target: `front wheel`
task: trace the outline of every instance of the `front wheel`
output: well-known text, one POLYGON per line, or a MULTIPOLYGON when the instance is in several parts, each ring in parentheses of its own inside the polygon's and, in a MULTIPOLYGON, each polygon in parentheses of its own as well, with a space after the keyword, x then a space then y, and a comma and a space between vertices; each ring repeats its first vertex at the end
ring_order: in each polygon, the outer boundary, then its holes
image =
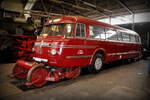
POLYGON ((47 68, 46 70, 42 64, 39 64, 34 66, 29 70, 27 77, 28 84, 29 82, 32 86, 33 85, 37 87, 40 87, 44 85, 47 81, 46 82, 46 78, 48 74, 47 68))
POLYGON ((89 72, 96 73, 100 72, 101 68, 102 68, 103 62, 102 55, 100 54, 96 54, 93 59, 92 64, 92 65, 88 67, 89 72))

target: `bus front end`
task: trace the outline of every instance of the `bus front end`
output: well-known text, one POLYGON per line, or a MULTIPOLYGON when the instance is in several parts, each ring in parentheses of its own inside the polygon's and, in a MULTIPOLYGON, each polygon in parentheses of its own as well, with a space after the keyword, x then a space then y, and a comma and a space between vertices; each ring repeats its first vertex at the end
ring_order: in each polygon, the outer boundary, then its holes
POLYGON ((70 41, 70 39, 66 37, 73 37, 75 30, 75 26, 76 24, 69 21, 65 22, 57 19, 55 20, 49 20, 49 22, 45 25, 44 26, 42 31, 40 35, 35 42, 33 47, 32 49, 33 53, 33 57, 32 61, 18 60, 13 70, 13 75, 11 76, 18 78, 25 79, 26 81, 25 85, 26 85, 29 87, 34 86, 38 87, 42 86, 48 81, 53 81, 55 82, 65 78, 76 78, 80 73, 80 67, 74 66, 72 66, 72 65, 66 57, 66 52, 67 54, 72 53, 67 50, 63 50, 69 46, 67 46, 70 41))

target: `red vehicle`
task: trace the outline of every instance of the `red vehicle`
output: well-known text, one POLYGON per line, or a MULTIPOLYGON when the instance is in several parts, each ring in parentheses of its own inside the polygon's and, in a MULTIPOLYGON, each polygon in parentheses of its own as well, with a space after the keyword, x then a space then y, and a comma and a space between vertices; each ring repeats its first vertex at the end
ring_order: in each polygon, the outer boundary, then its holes
POLYGON ((89 66, 88 69, 93 72, 99 72, 101 69, 103 64, 106 63, 115 61, 123 59, 133 59, 141 57, 140 49, 141 43, 140 36, 136 32, 123 28, 116 26, 114 26, 93 20, 81 17, 68 16, 64 16, 57 19, 51 19, 46 22, 44 26, 41 35, 37 39, 33 47, 33 52, 34 52, 32 61, 28 61, 18 60, 13 70, 13 76, 17 78, 24 78, 27 80, 26 85, 29 86, 35 86, 39 87, 44 85, 48 81, 55 81, 53 82, 59 81, 65 78, 75 78, 80 75, 81 68, 84 67, 89 66))
POLYGON ((0 32, 0 41, 1 39, 0 44, 1 42, 0 47, 0 61, 16 61, 18 59, 29 59, 33 56, 31 56, 32 52, 32 48, 35 40, 36 40, 36 36, 34 35, 25 35, 9 34, 1 34, 0 32))

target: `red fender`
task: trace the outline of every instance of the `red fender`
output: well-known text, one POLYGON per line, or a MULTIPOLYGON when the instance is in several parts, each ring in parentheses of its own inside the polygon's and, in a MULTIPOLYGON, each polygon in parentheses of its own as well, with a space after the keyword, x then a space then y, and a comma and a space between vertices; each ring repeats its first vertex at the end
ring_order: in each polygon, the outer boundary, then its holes
POLYGON ((19 60, 15 63, 20 67, 22 67, 27 69, 31 69, 35 64, 22 60, 19 60))

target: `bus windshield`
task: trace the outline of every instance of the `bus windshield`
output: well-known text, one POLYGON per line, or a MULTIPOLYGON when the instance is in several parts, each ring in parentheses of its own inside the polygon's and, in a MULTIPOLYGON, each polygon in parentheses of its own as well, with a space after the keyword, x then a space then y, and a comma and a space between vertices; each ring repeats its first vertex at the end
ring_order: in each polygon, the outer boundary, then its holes
POLYGON ((62 23, 60 24, 53 24, 45 26, 44 26, 42 31, 41 36, 65 36, 63 35, 68 36, 72 36, 72 35, 74 31, 74 26, 75 24, 66 23, 62 23))

